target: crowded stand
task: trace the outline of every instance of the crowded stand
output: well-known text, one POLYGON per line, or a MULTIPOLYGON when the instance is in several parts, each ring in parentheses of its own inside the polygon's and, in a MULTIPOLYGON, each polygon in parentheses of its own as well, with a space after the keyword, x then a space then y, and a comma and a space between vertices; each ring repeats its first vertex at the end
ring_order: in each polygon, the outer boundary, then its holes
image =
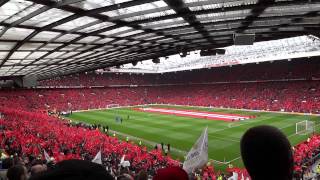
POLYGON ((206 83, 216 83, 227 82, 231 83, 244 81, 263 81, 296 80, 303 80, 320 79, 320 63, 317 58, 311 58, 306 60, 297 59, 289 61, 283 61, 265 62, 257 64, 251 64, 222 67, 217 67, 210 69, 204 69, 180 72, 178 73, 150 74, 144 74, 112 73, 98 73, 92 72, 68 75, 39 81, 39 86, 61 87, 62 86, 82 86, 86 87, 93 86, 131 85, 150 85, 173 84, 206 83))
POLYGON ((309 138, 305 141, 293 147, 294 155, 294 163, 295 161, 294 169, 296 173, 297 178, 298 177, 305 174, 305 172, 312 171, 310 168, 318 159, 320 155, 320 136, 318 135, 313 135, 313 136, 309 138))
POLYGON ((122 106, 149 104, 170 104, 221 107, 230 108, 258 110, 291 112, 312 113, 319 113, 320 101, 320 81, 308 81, 268 82, 246 83, 211 84, 207 85, 184 85, 162 86, 117 87, 85 88, 23 89, 25 90, 0 90, 0 97, 1 101, 0 106, 39 111, 44 111, 50 109, 55 109, 59 111, 96 109, 105 108, 110 104, 118 104, 122 106))
MULTIPOLYGON (((75 123, 55 117, 51 117, 46 114, 1 108, 2 116, 0 120, 1 135, 0 137, 2 153, 2 167, 11 168, 4 164, 8 159, 13 161, 10 165, 21 164, 27 167, 30 171, 32 167, 40 165, 46 167, 43 171, 49 168, 54 168, 54 164, 64 160, 75 159, 92 160, 97 152, 101 151, 103 155, 102 163, 113 177, 118 177, 127 174, 132 177, 138 177, 141 172, 146 172, 150 178, 154 176, 158 169, 181 165, 179 161, 174 160, 168 156, 163 156, 160 149, 155 149, 149 152, 147 151, 146 147, 140 145, 136 145, 132 142, 125 142, 118 139, 114 136, 108 136, 109 132, 104 130, 106 128, 99 125, 90 125, 75 123), (121 163, 124 159, 132 164, 128 167, 122 167, 121 163)), ((295 165, 294 168, 295 175, 298 179, 307 168, 311 159, 319 156, 320 136, 315 134, 306 141, 299 144, 293 148, 295 165)), ((227 176, 220 172, 215 172, 210 161, 205 167, 194 172, 194 178, 200 177, 203 179, 210 179, 214 180, 220 177, 230 177, 233 173, 237 173, 238 179, 250 177, 245 169, 230 167, 225 171, 229 173, 227 176)))
MULTIPOLYGON (((60 113, 81 110, 106 108, 111 104, 117 104, 121 106, 127 106, 149 104, 171 104, 243 109, 307 113, 319 114, 320 110, 320 98, 319 64, 314 61, 298 61, 290 62, 285 61, 272 63, 254 64, 243 66, 217 68, 217 70, 196 70, 192 72, 181 72, 174 76, 167 74, 159 75, 117 74, 107 74, 85 73, 40 81, 40 87, 28 89, 0 89, 0 108, 1 148, 7 155, 3 158, 3 162, 10 158, 17 164, 22 164, 31 172, 33 167, 38 165, 45 166, 42 170, 53 168, 55 163, 70 159, 92 160, 100 149, 103 156, 102 164, 113 178, 121 177, 125 175, 131 178, 138 178, 142 173, 147 174, 149 179, 156 175, 159 169, 183 165, 179 161, 167 156, 159 149, 148 151, 145 146, 136 145, 132 142, 125 142, 113 136, 99 125, 91 125, 72 123, 55 116, 48 116, 48 112, 56 112, 60 113), (119 165, 123 159, 131 163, 130 168, 124 168, 119 165)), ((302 178, 319 156, 320 139, 319 135, 313 135, 308 140, 293 147, 294 169, 294 175, 296 179, 302 178)), ((204 168, 195 170, 192 174, 193 179, 201 178, 205 179, 218 180, 230 178, 235 172, 239 180, 250 178, 246 169, 234 167, 227 168, 225 172, 215 171, 212 163, 208 163, 204 168)))
POLYGON ((140 147, 130 142, 123 142, 115 137, 111 137, 101 132, 98 127, 81 125, 73 125, 66 121, 59 120, 55 117, 50 117, 44 114, 10 109, 1 109, 3 116, 0 122, 1 126, 1 148, 10 155, 14 155, 15 158, 22 159, 26 162, 35 163, 40 160, 45 160, 49 161, 49 159, 45 159, 44 151, 51 157, 50 161, 53 163, 69 159, 77 159, 92 160, 99 150, 103 156, 103 163, 111 174, 118 177, 120 174, 118 167, 122 157, 131 163, 129 171, 133 177, 141 171, 145 171, 149 175, 153 176, 157 169, 170 166, 179 166, 179 162, 161 154, 160 150, 147 151, 146 147, 140 147))
POLYGON ((0 0, 0 180, 204 180, 320 180, 320 6, 320 0, 0 0))

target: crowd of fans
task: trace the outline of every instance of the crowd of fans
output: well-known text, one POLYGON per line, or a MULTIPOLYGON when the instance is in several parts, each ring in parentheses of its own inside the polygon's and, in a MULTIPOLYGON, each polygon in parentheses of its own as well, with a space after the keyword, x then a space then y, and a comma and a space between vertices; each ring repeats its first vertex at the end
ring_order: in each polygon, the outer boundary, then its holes
POLYGON ((90 126, 84 126, 72 125, 69 121, 60 120, 55 117, 51 117, 45 114, 8 109, 1 109, 3 117, 0 121, 1 134, 0 136, 1 148, 10 155, 14 155, 14 158, 25 163, 29 166, 33 166, 38 164, 43 165, 42 160, 45 160, 44 151, 52 158, 52 163, 70 159, 82 159, 91 161, 100 150, 103 157, 103 163, 107 168, 110 174, 116 177, 121 175, 124 171, 134 177, 141 171, 145 172, 149 175, 153 176, 157 169, 170 166, 180 166, 179 162, 170 158, 169 156, 165 156, 158 150, 147 151, 146 147, 136 145, 131 142, 124 142, 115 137, 106 135, 99 130, 90 126), (125 169, 118 166, 124 155, 124 160, 130 161, 131 165, 125 169))
POLYGON ((76 74, 40 81, 40 86, 49 86, 53 87, 62 86, 82 86, 82 88, 74 89, 51 89, 16 91, 0 91, 0 97, 2 104, 12 104, 12 106, 29 106, 23 108, 34 109, 38 109, 55 108, 59 110, 68 110, 66 109, 78 110, 98 108, 105 108, 108 104, 131 105, 156 103, 190 105, 208 106, 232 108, 309 113, 319 113, 320 101, 320 61, 316 58, 311 58, 307 60, 278 61, 255 64, 240 65, 232 67, 223 67, 211 69, 204 69, 174 73, 156 74, 117 74, 113 73, 97 74, 93 72, 87 73, 76 74), (18 101, 12 103, 12 99, 18 97, 18 101), (121 85, 121 87, 114 87, 114 85, 121 85))
MULTIPOLYGON (((117 137, 108 135, 104 128, 99 125, 73 124, 69 121, 50 116, 44 113, 30 112, 5 108, 1 108, 0 129, 1 167, 0 178, 10 177, 13 174, 19 173, 27 177, 35 175, 55 168, 55 164, 61 161, 71 159, 79 159, 91 161, 100 150, 102 157, 102 164, 110 175, 119 179, 124 176, 130 179, 138 179, 142 176, 149 179, 156 175, 159 169, 170 167, 177 167, 181 166, 181 162, 174 160, 169 156, 164 156, 160 149, 156 149, 149 151, 142 145, 137 145, 132 142, 121 141, 117 137), (125 160, 131 163, 129 166, 122 166, 121 163, 125 160)), ((320 135, 315 135, 293 148, 294 170, 297 179, 301 177, 312 163, 310 160, 319 155, 320 149, 320 135)), ((230 167, 226 169, 227 175, 215 171, 210 161, 206 166, 193 172, 193 179, 200 178, 206 180, 226 179, 236 173, 238 180, 246 179, 250 176, 245 169, 230 167)))
MULTIPOLYGON (((19 168, 15 165, 21 166, 28 171, 28 177, 53 168, 55 164, 63 160, 80 159, 90 161, 94 158, 97 152, 101 151, 103 165, 111 176, 116 177, 121 177, 125 174, 132 178, 136 178, 145 173, 149 179, 154 176, 158 169, 169 167, 180 167, 182 163, 162 153, 161 149, 156 149, 148 151, 146 147, 142 145, 137 145, 132 142, 121 141, 114 135, 110 136, 108 131, 99 125, 90 125, 79 123, 72 123, 69 121, 55 117, 42 113, 30 112, 5 108, 1 108, 0 129, 0 146, 2 157, 2 171, 0 171, 0 179, 11 175, 7 175, 7 171, 10 167, 19 168), (130 166, 122 166, 120 162, 125 160, 130 161, 130 166)), ((198 169, 192 173, 192 178, 196 179, 200 177, 205 180, 214 180, 220 177, 224 179, 231 176, 233 172, 249 177, 244 169, 236 168, 231 168, 227 169, 228 174, 214 172, 213 163, 209 162, 203 169, 198 169)))
POLYGON ((292 112, 319 113, 320 101, 319 97, 320 93, 320 81, 297 81, 295 82, 274 82, 252 83, 237 83, 231 84, 209 85, 179 86, 173 88, 167 87, 153 89, 157 92, 148 94, 152 102, 189 105, 221 107, 227 108, 248 109, 258 110, 281 111, 292 112))
POLYGON ((298 79, 303 80, 320 79, 320 61, 316 58, 309 58, 311 59, 304 60, 298 59, 290 61, 284 61, 266 62, 258 64, 252 64, 240 65, 229 67, 218 67, 211 69, 203 69, 188 71, 159 74, 149 74, 107 73, 102 74, 100 73, 91 72, 69 75, 40 81, 39 86, 51 86, 55 87, 66 86, 82 86, 86 87, 93 86, 129 85, 153 85, 174 84, 207 83, 227 82, 252 81, 267 81, 290 80, 296 80, 298 79))
POLYGON ((110 104, 118 104, 122 106, 145 104, 153 104, 157 103, 170 104, 204 106, 244 109, 277 111, 310 113, 320 113, 320 81, 291 81, 287 82, 270 82, 248 83, 217 84, 205 85, 179 85, 173 86, 115 87, 91 88, 76 88, 48 89, 0 90, 0 107, 10 107, 31 110, 43 111, 47 109, 57 109, 58 111, 79 110, 105 108, 110 104))
MULTIPOLYGON (((162 154, 161 150, 147 151, 146 147, 122 141, 101 131, 100 126, 79 125, 47 115, 48 110, 58 111, 56 112, 104 108, 111 104, 117 104, 123 106, 160 103, 167 104, 206 106, 229 108, 291 112, 312 113, 320 113, 320 63, 314 60, 306 61, 297 60, 292 62, 285 61, 241 66, 217 68, 213 70, 196 70, 192 72, 183 72, 172 75, 172 73, 157 75, 104 74, 86 73, 67 76, 41 81, 40 86, 53 86, 49 88, 19 89, 6 89, 0 90, 0 148, 10 156, 2 161, 2 169, 12 169, 7 171, 0 171, 0 177, 11 176, 11 171, 20 172, 22 177, 29 172, 34 174, 54 167, 57 162, 70 159, 77 159, 92 160, 100 149, 104 157, 102 162, 110 175, 120 179, 123 175, 138 179, 142 176, 151 177, 155 175, 158 169, 174 166, 181 166, 180 162, 162 154), (119 165, 123 157, 131 163, 130 167, 123 167, 119 165), (65 86, 70 88, 52 88, 58 86, 65 86), (110 87, 110 85, 125 85, 116 87, 110 87), (45 151, 51 158, 45 157, 45 151), (104 87, 89 87, 91 86, 106 86, 104 87), (127 86, 135 84, 139 86, 127 86), (76 88, 71 86, 83 86, 76 88)), ((293 148, 295 177, 300 178, 308 170, 308 166, 312 164, 319 154, 320 150, 320 135, 315 135, 293 148)), ((211 163, 193 173, 194 178, 225 180, 228 176, 214 171, 211 163)), ((248 174, 245 169, 233 168, 227 168, 228 175, 235 173, 247 178, 248 174)))
POLYGON ((296 173, 296 176, 299 177, 303 175, 308 173, 308 171, 311 171, 310 168, 318 159, 320 155, 320 135, 313 135, 312 137, 308 138, 308 140, 301 143, 297 145, 293 148, 294 154, 294 160, 295 164, 294 165, 294 169, 296 173))

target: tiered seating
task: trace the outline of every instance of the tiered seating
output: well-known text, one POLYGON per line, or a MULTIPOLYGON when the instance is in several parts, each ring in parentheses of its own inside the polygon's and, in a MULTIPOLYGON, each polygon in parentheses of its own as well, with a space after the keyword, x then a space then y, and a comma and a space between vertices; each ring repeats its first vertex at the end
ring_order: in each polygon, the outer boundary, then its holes
MULTIPOLYGON (((26 102, 34 102, 33 105, 22 105, 34 108, 43 108, 43 103, 59 109, 74 109, 102 108, 109 104, 132 105, 136 104, 157 103, 188 104, 195 105, 238 108, 279 111, 310 112, 319 113, 319 82, 316 80, 320 78, 320 61, 316 58, 311 58, 307 60, 277 61, 272 63, 268 62, 257 64, 238 65, 238 66, 188 71, 175 73, 167 73, 160 75, 148 74, 144 75, 132 74, 113 74, 109 73, 105 74, 85 73, 60 77, 48 80, 41 81, 39 85, 50 86, 94 86, 127 85, 136 84, 142 87, 134 88, 109 88, 58 90, 45 90, 25 93, 31 93, 42 94, 45 96, 36 102, 34 101, 40 97, 36 97, 26 102), (177 86, 165 85, 163 84, 176 84, 177 86), (248 81, 255 81, 251 83, 244 83, 248 81), (188 85, 191 83, 200 85, 188 85), (145 86, 150 84, 155 86, 145 86)), ((22 98, 29 98, 30 95, 21 95, 22 98)))
MULTIPOLYGON (((1 147, 11 154, 16 153, 20 155, 33 156, 41 155, 43 148, 57 160, 76 158, 92 159, 103 143, 102 152, 114 160, 106 164, 114 168, 119 162, 122 154, 126 154, 126 158, 132 162, 132 170, 146 169, 151 174, 159 167, 172 165, 178 162, 163 156, 157 151, 148 152, 143 148, 130 144, 118 141, 117 139, 106 136, 97 130, 87 129, 83 127, 72 127, 68 123, 38 112, 44 112, 49 109, 61 111, 103 108, 110 104, 118 104, 122 106, 131 105, 160 103, 168 104, 225 107, 230 108, 297 112, 310 113, 320 113, 320 81, 316 79, 320 77, 320 63, 303 61, 284 62, 265 63, 258 65, 253 64, 244 66, 226 67, 210 70, 198 70, 191 72, 183 72, 175 74, 170 73, 162 75, 122 75, 108 74, 98 75, 91 73, 68 76, 42 81, 40 85, 51 86, 85 86, 81 88, 65 88, 5 90, 0 90, 0 112, 4 113, 6 120, 0 120, 0 126, 3 130, 0 137, 1 147), (128 85, 139 84, 135 87, 126 86, 120 87, 88 87, 92 86, 128 85), (242 82, 244 81, 256 81, 254 82, 242 82)), ((315 154, 319 153, 320 136, 315 135, 308 141, 296 146, 294 154, 296 173, 301 174, 303 164, 309 161, 315 154)), ((202 177, 217 177, 209 167, 202 172, 202 177)), ((246 172, 242 169, 228 169, 241 175, 246 172)))
POLYGON ((130 105, 146 104, 157 103, 187 105, 224 107, 230 108, 278 111, 312 113, 320 113, 320 81, 291 81, 289 82, 238 83, 226 84, 202 85, 157 86, 143 87, 101 88, 56 89, 43 89, 21 90, 11 91, 13 90, 6 90, 0 91, 0 97, 1 101, 0 106, 34 110, 55 109, 62 111, 73 110, 82 110, 87 109, 104 108, 110 104, 118 104, 123 106, 130 105))
POLYGON ((299 144, 294 147, 294 160, 295 164, 294 169, 297 174, 301 174, 302 172, 306 171, 307 168, 313 164, 316 159, 317 161, 316 157, 318 157, 320 153, 320 135, 313 135, 313 136, 308 139, 308 140, 303 142, 299 144))
POLYGON ((1 149, 5 149, 10 155, 17 153, 19 157, 23 157, 34 158, 43 155, 44 150, 57 161, 73 158, 91 160, 100 149, 105 160, 103 160, 104 164, 110 168, 117 169, 123 155, 125 155, 125 159, 131 162, 130 170, 138 172, 143 169, 152 175, 156 169, 168 166, 177 166, 179 163, 167 156, 163 156, 160 151, 154 150, 149 153, 145 147, 140 147, 134 144, 120 141, 115 137, 110 137, 102 133, 97 129, 90 129, 82 127, 72 126, 67 122, 42 114, 2 108, 0 111, 5 115, 5 119, 0 119, 0 126, 2 130, 0 134, 1 149))
MULTIPOLYGON (((44 114, 1 108, 0 110, 4 115, 4 119, 0 119, 0 126, 1 130, 0 137, 0 147, 10 154, 16 154, 20 157, 27 157, 31 159, 41 156, 45 159, 43 155, 44 150, 57 161, 61 161, 67 159, 80 159, 91 160, 100 149, 104 157, 103 163, 110 169, 117 169, 123 155, 125 155, 125 160, 131 161, 130 172, 138 172, 143 169, 148 172, 152 176, 156 169, 168 166, 178 166, 179 162, 173 160, 169 157, 162 155, 160 151, 155 150, 148 152, 145 147, 141 147, 130 143, 120 141, 114 137, 110 137, 102 133, 98 129, 88 128, 84 126, 72 126, 69 122, 60 120, 54 117, 50 117, 44 114)), ((314 135, 306 141, 294 147, 294 152, 295 172, 298 176, 302 173, 303 165, 311 162, 309 161, 320 153, 320 135, 314 135)), ((210 178, 214 179, 217 177, 211 165, 205 167, 201 173, 202 178, 206 179, 210 178)), ((246 170, 237 168, 228 168, 226 172, 234 172, 238 173, 239 177, 248 177, 246 170)))
POLYGON ((69 75, 67 76, 57 77, 47 80, 43 80, 39 82, 39 86, 51 86, 55 87, 64 86, 83 86, 87 87, 92 86, 99 86, 120 85, 141 84, 148 84, 153 81, 150 80, 156 76, 154 75, 149 75, 131 74, 133 75, 127 74, 119 74, 111 73, 101 74, 97 74, 93 72, 89 72, 91 73, 85 73, 69 75))
POLYGON ((129 85, 133 84, 138 85, 163 84, 168 84, 204 83, 227 82, 252 81, 281 80, 303 79, 308 80, 314 78, 320 78, 320 60, 316 59, 285 61, 276 61, 272 63, 268 62, 257 64, 252 64, 240 65, 229 67, 225 67, 187 71, 175 73, 168 73, 156 75, 154 74, 147 74, 143 75, 139 74, 117 74, 113 73, 97 74, 93 72, 77 74, 60 77, 56 77, 52 79, 40 81, 40 86, 98 86, 121 85, 129 85))
POLYGON ((315 113, 320 112, 319 104, 320 105, 320 81, 299 81, 297 82, 248 83, 212 85, 205 85, 165 87, 159 87, 149 92, 148 97, 152 102, 176 104, 204 106, 224 107, 237 108, 278 111, 311 112, 315 113))

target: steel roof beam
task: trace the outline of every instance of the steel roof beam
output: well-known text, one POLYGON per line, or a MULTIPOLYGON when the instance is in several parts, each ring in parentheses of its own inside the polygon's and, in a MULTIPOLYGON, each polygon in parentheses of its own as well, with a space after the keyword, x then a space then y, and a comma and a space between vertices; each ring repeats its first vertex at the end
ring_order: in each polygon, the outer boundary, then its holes
MULTIPOLYGON (((313 32, 315 33, 319 31, 319 30, 320 29, 315 26, 314 28, 310 27, 307 29, 300 31, 286 31, 268 32, 264 32, 264 34, 272 34, 272 36, 269 35, 265 37, 259 37, 262 35, 258 34, 257 35, 257 41, 266 40, 271 40, 275 38, 273 37, 281 38, 283 37, 283 33, 286 33, 286 36, 290 37, 300 35, 304 35, 306 31, 307 32, 313 32)), ((98 55, 88 58, 94 60, 99 60, 102 56, 102 58, 106 58, 110 59, 110 57, 110 56, 104 57, 104 54, 99 54, 98 55)), ((113 52, 123 52, 130 53, 130 51, 128 52, 118 49, 110 52, 106 52, 105 55, 108 55, 109 54, 113 52)), ((222 42, 228 41, 230 44, 232 41, 232 37, 230 37, 227 35, 223 36, 225 37, 229 37, 229 40, 225 39, 224 40, 220 40, 222 42)), ((221 47, 227 44, 222 44, 218 42, 220 41, 218 40, 216 40, 216 47, 221 47)), ((195 48, 192 49, 194 50, 198 50, 202 47, 199 46, 195 48)), ((67 59, 71 59, 69 58, 70 57, 66 58, 58 62, 61 62, 67 59)), ((111 57, 115 57, 119 58, 117 54, 113 55, 115 56, 111 56, 111 57)), ((82 59, 85 57, 80 57, 82 58, 76 58, 78 59, 82 59)), ((202 39, 203 38, 198 38, 198 39, 202 39)), ((193 39, 196 40, 198 40, 197 39, 193 39)), ((212 45, 211 48, 213 47, 212 45)), ((121 48, 124 49, 126 48, 121 48)), ((87 60, 89 59, 84 59, 87 60)), ((136 52, 135 50, 134 52, 136 52)), ((165 56, 164 54, 163 56, 165 56)), ((162 52, 162 49, 161 50, 162 52)), ((177 54, 177 51, 176 52, 177 54)))
POLYGON ((209 34, 204 27, 192 12, 186 5, 182 0, 164 0, 168 5, 170 7, 177 13, 177 15, 181 17, 192 26, 192 27, 203 35, 203 37, 206 37, 207 41, 211 43, 215 43, 214 42, 210 37, 209 34), (188 16, 185 15, 188 14, 188 16))
MULTIPOLYGON (((95 9, 89 10, 86 11, 86 10, 76 7, 72 6, 59 6, 61 7, 57 7, 57 8, 76 14, 78 14, 78 16, 87 16, 91 17, 104 21, 110 22, 116 24, 118 27, 127 26, 137 30, 142 30, 148 33, 155 33, 155 34, 164 36, 168 38, 171 38, 179 40, 179 37, 172 36, 170 35, 166 35, 161 32, 158 32, 152 29, 147 29, 137 24, 134 25, 122 20, 115 20, 109 19, 111 18, 105 15, 99 14, 97 13, 99 13, 107 11, 106 8, 110 6, 95 9)), ((53 5, 52 1, 32 0, 27 0, 29 1, 49 6, 53 6, 53 5)), ((138 4, 139 4, 139 1, 134 1, 131 3, 138 4)), ((148 1, 148 2, 152 2, 155 0, 150 0, 152 1, 148 1)))
MULTIPOLYGON (((94 67, 86 69, 83 71, 79 70, 79 71, 68 72, 67 71, 65 75, 66 75, 88 71, 97 70, 95 69, 100 68, 102 69, 110 66, 111 65, 107 63, 105 64, 99 64, 96 66, 92 66, 94 67)), ((273 36, 272 38, 258 37, 257 41, 274 40, 280 39, 279 38, 279 36, 273 36)), ((130 63, 130 61, 125 62, 125 61, 118 64, 114 64, 116 65, 120 65, 123 64, 130 63)), ((173 52, 170 52, 172 53, 167 53, 167 57, 169 55, 173 55, 177 53, 173 52)), ((150 57, 150 59, 155 58, 160 56, 158 55, 154 55, 156 56, 150 57)), ((204 48, 204 49, 208 47, 212 47, 207 45, 200 48, 204 48)), ((288 37, 295 37, 295 35, 291 35, 288 37)), ((45 78, 50 78, 50 76, 45 76, 45 78)), ((45 72, 50 72, 50 70, 49 70, 45 72)), ((190 51, 193 49, 189 49, 190 51)), ((227 45, 226 43, 225 45, 227 45)))
POLYGON ((0 7, 7 3, 8 2, 10 1, 8 0, 0 0, 0 7))
MULTIPOLYGON (((226 7, 210 9, 204 9, 200 11, 192 11, 192 14, 187 14, 186 12, 178 14, 174 14, 163 16, 152 18, 144 19, 142 20, 132 21, 129 23, 133 25, 137 24, 141 24, 151 22, 164 20, 176 18, 180 17, 181 15, 186 16, 200 15, 207 14, 218 13, 222 13, 236 11, 245 10, 249 10, 259 8, 259 5, 255 4, 250 4, 252 5, 244 5, 238 6, 226 7)), ((320 0, 314 0, 310 2, 308 1, 310 0, 294 0, 290 1, 278 1, 273 3, 272 6, 268 6, 271 7, 276 7, 285 6, 289 7, 292 5, 304 5, 307 3, 311 3, 311 4, 320 2, 320 0)))
MULTIPOLYGON (((271 38, 265 37, 261 37, 259 34, 257 37, 257 41, 274 40, 275 40, 282 36, 280 35, 272 35, 272 37, 271 38)), ((110 59, 111 58, 111 61, 113 59, 117 59, 117 56, 114 56, 112 57, 107 57, 99 59, 99 67, 104 64, 103 60, 110 60, 110 59)), ((119 65, 127 63, 130 63, 128 62, 132 60, 127 60, 129 61, 122 61, 117 64, 119 65)), ((106 62, 105 63, 104 67, 108 67, 112 62, 108 61, 106 62)), ((150 59, 157 57, 159 57, 159 54, 155 55, 157 56, 153 56, 147 57, 150 59)), ((203 46, 198 46, 201 48, 205 48, 209 46, 207 45, 203 46)), ((297 35, 295 34, 293 34, 288 36, 293 37, 297 35)), ((188 49, 189 51, 194 50, 196 49, 188 49)), ((135 61, 140 61, 139 59, 135 59, 135 61)), ((212 47, 210 44, 209 47, 212 47)), ((171 54, 166 54, 169 55, 173 55, 171 54)), ((175 52, 172 53, 175 54, 175 52)), ((140 55, 135 55, 138 56, 140 55)), ((57 66, 56 69, 58 68, 57 66)), ((230 41, 232 41, 231 39, 230 41)), ((224 45, 226 45, 225 43, 224 45)), ((124 57, 123 59, 125 59, 124 57)))
POLYGON ((243 33, 257 18, 258 17, 264 12, 267 8, 275 3, 275 0, 258 0, 257 4, 255 5, 258 5, 251 10, 251 14, 249 16, 245 17, 244 22, 241 22, 242 25, 238 28, 236 32, 239 33, 243 33))

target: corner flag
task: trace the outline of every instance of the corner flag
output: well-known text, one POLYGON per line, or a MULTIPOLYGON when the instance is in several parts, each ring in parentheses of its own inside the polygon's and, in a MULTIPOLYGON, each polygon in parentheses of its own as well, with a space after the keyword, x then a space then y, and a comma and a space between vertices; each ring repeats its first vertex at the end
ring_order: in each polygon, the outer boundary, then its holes
POLYGON ((207 163, 208 159, 208 133, 207 131, 208 127, 206 127, 199 138, 191 149, 188 153, 186 157, 186 160, 184 161, 183 168, 187 173, 191 173, 194 169, 200 168, 207 163))
POLYGON ((96 154, 96 155, 92 161, 93 162, 101 165, 102 163, 101 150, 96 154))

